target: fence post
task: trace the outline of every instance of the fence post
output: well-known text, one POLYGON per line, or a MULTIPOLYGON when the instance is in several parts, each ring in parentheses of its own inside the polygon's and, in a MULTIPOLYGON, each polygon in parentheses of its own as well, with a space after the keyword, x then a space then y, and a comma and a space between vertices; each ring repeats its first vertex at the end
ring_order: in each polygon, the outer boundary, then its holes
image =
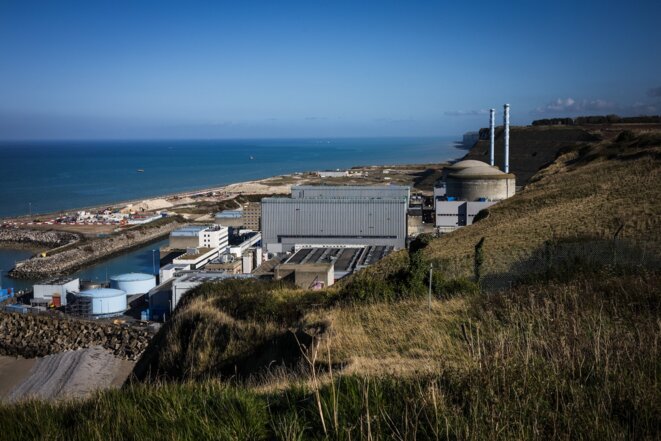
POLYGON ((429 276, 429 285, 428 302, 429 312, 431 313, 432 292, 433 269, 433 263, 430 263, 429 276))
POLYGON ((475 247, 474 262, 474 274, 476 283, 479 285, 481 277, 482 267, 484 260, 483 247, 485 239, 486 238, 482 237, 475 247))

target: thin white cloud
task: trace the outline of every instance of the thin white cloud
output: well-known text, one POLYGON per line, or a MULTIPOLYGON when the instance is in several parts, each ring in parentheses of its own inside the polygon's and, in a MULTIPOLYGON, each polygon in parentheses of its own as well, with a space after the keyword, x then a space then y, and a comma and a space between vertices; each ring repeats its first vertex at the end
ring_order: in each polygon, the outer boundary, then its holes
POLYGON ((490 112, 486 109, 480 109, 478 110, 458 110, 446 111, 443 113, 447 116, 482 116, 487 114, 490 112))
POLYGON ((614 103, 603 99, 589 100, 579 100, 569 97, 567 98, 559 98, 541 107, 537 107, 533 113, 542 114, 577 113, 575 112, 603 112, 614 111, 619 107, 614 103))

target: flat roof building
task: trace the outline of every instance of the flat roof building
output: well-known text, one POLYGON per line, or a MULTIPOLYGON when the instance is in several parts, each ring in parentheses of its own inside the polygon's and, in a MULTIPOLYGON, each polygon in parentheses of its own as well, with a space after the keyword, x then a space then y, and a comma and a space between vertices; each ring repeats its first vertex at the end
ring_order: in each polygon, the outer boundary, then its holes
POLYGON ((162 321, 170 317, 172 313, 181 299, 187 292, 203 283, 210 282, 219 282, 231 278, 251 278, 254 276, 241 274, 232 274, 222 271, 183 271, 175 273, 175 277, 157 286, 148 293, 149 301, 149 307, 151 314, 151 319, 162 321))
POLYGON ((206 225, 199 226, 193 225, 180 228, 171 232, 169 238, 169 248, 174 249, 183 249, 203 247, 225 249, 228 244, 228 227, 217 225, 210 226, 206 225))
POLYGON ((346 197, 324 197, 320 196, 310 197, 305 196, 297 198, 266 198, 262 200, 262 245, 270 254, 291 251, 297 245, 328 245, 341 244, 390 246, 396 249, 405 248, 407 233, 407 217, 408 197, 390 198, 346 197))
POLYGON ((294 283, 298 286, 306 289, 330 286, 337 280, 360 269, 364 268, 378 261, 392 252, 394 248, 385 246, 372 246, 362 247, 344 246, 346 247, 310 247, 300 248, 283 262, 274 268, 274 278, 277 280, 285 278, 293 278, 294 283))
POLYGON ((36 301, 41 300, 57 307, 67 305, 67 293, 79 293, 80 283, 79 278, 59 277, 37 284, 33 285, 33 296, 36 301))

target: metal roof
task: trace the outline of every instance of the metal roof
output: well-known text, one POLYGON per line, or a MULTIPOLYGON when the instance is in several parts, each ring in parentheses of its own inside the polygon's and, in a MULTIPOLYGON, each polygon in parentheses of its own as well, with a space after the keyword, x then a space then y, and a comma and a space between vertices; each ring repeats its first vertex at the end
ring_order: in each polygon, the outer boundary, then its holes
POLYGON ((127 274, 114 275, 110 277, 110 280, 115 281, 140 281, 151 280, 155 278, 155 276, 150 274, 142 273, 125 273, 127 274))
POLYGON ((173 231, 169 234, 172 236, 176 236, 191 237, 198 236, 200 232, 205 230, 209 227, 205 226, 186 226, 188 227, 183 227, 173 231))

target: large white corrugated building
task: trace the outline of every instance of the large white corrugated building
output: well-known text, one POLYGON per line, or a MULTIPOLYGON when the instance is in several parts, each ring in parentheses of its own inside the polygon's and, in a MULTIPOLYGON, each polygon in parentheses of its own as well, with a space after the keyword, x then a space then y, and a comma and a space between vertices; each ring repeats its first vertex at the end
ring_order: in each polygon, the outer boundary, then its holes
POLYGON ((293 186, 291 198, 266 198, 262 200, 262 245, 269 253, 291 252, 297 245, 318 246, 345 244, 390 246, 396 249, 404 248, 406 244, 407 226, 407 211, 410 187, 397 186, 293 186))

